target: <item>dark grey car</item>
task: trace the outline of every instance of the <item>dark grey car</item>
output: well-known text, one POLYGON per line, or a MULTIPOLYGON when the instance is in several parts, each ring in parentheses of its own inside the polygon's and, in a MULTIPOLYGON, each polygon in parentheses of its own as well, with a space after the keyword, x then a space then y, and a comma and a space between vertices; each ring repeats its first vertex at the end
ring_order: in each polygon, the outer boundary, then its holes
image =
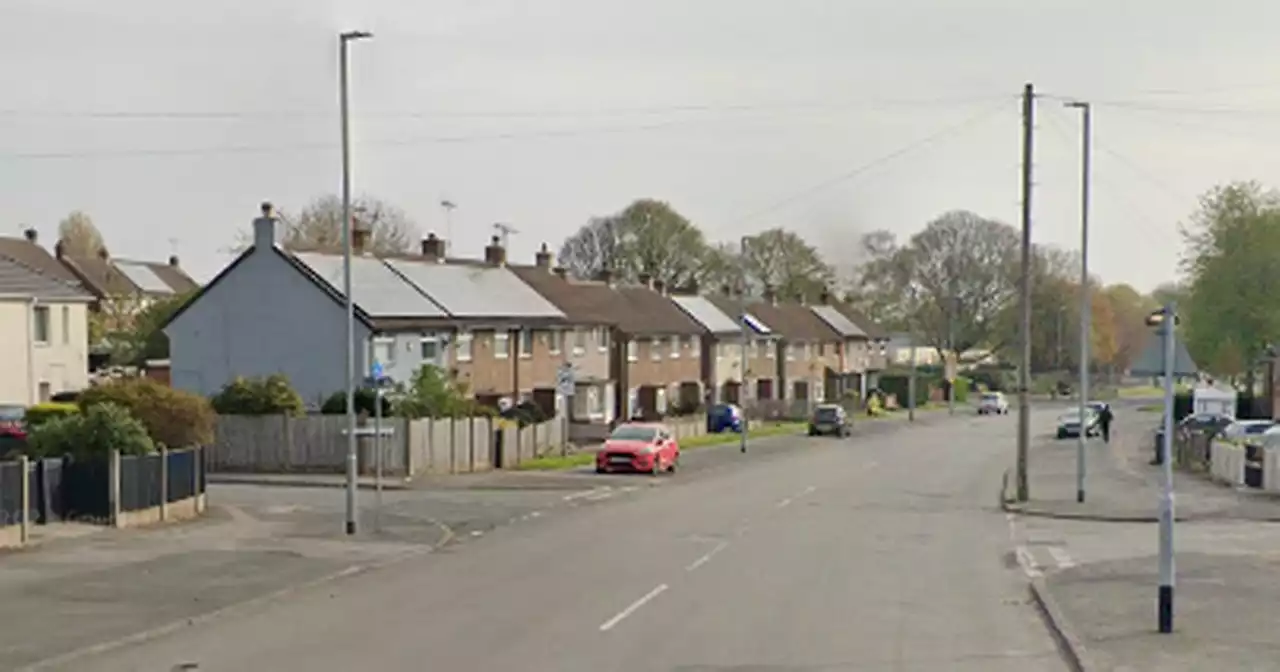
POLYGON ((843 407, 829 404, 819 406, 814 410, 809 422, 808 435, 813 436, 823 435, 850 436, 851 428, 848 416, 843 407))

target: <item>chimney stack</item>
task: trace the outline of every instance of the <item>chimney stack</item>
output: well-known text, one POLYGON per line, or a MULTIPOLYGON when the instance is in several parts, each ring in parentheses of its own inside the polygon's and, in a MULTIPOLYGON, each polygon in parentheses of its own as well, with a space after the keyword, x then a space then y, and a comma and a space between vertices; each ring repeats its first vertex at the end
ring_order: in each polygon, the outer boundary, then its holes
POLYGON ((105 261, 109 259, 109 255, 108 250, 104 247, 100 247, 97 252, 98 258, 105 261))
POLYGON ((350 232, 351 240, 352 253, 356 255, 365 255, 368 251, 371 235, 371 231, 354 223, 353 224, 350 232))
POLYGON ((506 263, 506 250, 502 245, 499 235, 492 235, 490 244, 484 250, 486 263, 495 266, 504 266, 506 263))
POLYGON ((651 274, 647 273, 638 273, 637 278, 638 282, 642 285, 649 288, 653 288, 653 279, 651 274))
POLYGON ((175 268, 179 267, 179 257, 176 255, 171 255, 168 260, 168 265, 175 268))
POLYGON ((597 280, 612 288, 613 285, 613 274, 611 270, 606 268, 599 271, 596 276, 597 280))
POLYGON ((821 291, 818 301, 820 305, 830 305, 831 296, 830 292, 828 288, 824 287, 821 291))
POLYGON ((665 295, 666 293, 666 284, 661 280, 654 279, 652 283, 652 287, 657 293, 665 295))
POLYGON ((271 202, 263 202, 260 206, 260 216, 253 221, 254 236, 254 247, 260 249, 267 249, 275 245, 278 239, 278 220, 271 202))
POLYGON ((771 305, 776 305, 777 301, 777 294, 775 289, 769 285, 765 285, 763 292, 763 297, 765 301, 771 305))
POLYGON ((424 258, 431 261, 443 262, 445 258, 445 241, 437 237, 435 233, 431 231, 426 238, 421 241, 421 253, 424 258))
POLYGON ((60 240, 55 244, 54 249, 55 257, 60 260, 64 258, 65 252, 65 247, 63 242, 60 240))
POLYGON ((24 230, 24 236, 27 241, 34 244, 38 242, 38 231, 34 228, 28 228, 24 230))
POLYGON ((567 279, 567 269, 562 266, 557 266, 553 269, 553 273, 557 276, 562 279, 567 279))
POLYGON ((540 249, 535 256, 535 266, 541 269, 547 270, 551 268, 552 264, 552 255, 549 250, 547 244, 543 242, 540 249))
POLYGON ((732 287, 728 284, 723 284, 720 289, 721 294, 727 297, 732 296, 732 287))

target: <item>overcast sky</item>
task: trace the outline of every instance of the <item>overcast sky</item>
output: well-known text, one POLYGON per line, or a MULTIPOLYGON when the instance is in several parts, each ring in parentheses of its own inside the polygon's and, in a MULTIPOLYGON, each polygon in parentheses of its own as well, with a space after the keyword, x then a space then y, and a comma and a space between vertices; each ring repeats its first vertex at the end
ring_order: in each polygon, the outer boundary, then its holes
POLYGON ((1273 68, 1280 3, 1239 0, 1212 4, 1129 0, 1084 3, 1043 0, 631 0, 221 0, 209 4, 148 0, 2 0, 0 14, 0 226, 8 236, 31 224, 51 239, 59 219, 74 208, 90 213, 117 256, 162 259, 175 250, 198 279, 207 280, 229 260, 228 249, 265 199, 291 209, 339 187, 336 32, 359 27, 377 35, 353 48, 355 188, 407 209, 423 232, 446 232, 438 201, 456 201, 452 235, 456 252, 478 254, 496 221, 513 223, 512 256, 529 258, 542 241, 555 247, 589 217, 614 212, 639 196, 667 200, 716 239, 781 225, 801 232, 837 263, 850 257, 859 234, 883 227, 905 237, 945 210, 966 209, 1017 224, 1019 215, 1019 92, 1028 80, 1047 96, 1038 102, 1034 239, 1078 248, 1078 113, 1062 108, 1062 98, 1081 97, 1095 102, 1094 269, 1106 279, 1148 289, 1172 277, 1181 244, 1176 227, 1210 186, 1236 178, 1280 185, 1280 77, 1273 68))

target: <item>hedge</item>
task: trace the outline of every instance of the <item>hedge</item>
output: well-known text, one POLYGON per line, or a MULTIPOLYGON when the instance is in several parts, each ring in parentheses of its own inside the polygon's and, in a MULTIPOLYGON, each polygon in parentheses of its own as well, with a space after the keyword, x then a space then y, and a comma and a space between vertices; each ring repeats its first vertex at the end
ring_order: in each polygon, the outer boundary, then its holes
POLYGON ((149 378, 133 378, 114 381, 85 389, 78 402, 83 411, 96 404, 111 403, 121 406, 141 422, 154 442, 172 448, 182 448, 195 445, 207 445, 213 442, 215 414, 209 401, 201 396, 178 390, 149 378))
POLYGON ((75 414, 80 412, 80 408, 76 403, 54 402, 45 402, 28 407, 25 412, 24 422, 29 429, 36 428, 51 420, 75 414))

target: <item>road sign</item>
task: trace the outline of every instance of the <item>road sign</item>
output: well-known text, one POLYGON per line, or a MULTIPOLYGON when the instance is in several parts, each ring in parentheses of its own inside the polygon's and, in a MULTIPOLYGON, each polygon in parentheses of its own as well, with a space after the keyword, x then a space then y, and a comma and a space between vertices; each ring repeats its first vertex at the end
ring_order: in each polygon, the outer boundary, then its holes
MULTIPOLYGON (((1163 336, 1157 334, 1150 336, 1145 348, 1130 367, 1130 374, 1136 376, 1150 377, 1164 376, 1163 336)), ((1175 378, 1196 376, 1198 372, 1198 367, 1192 359, 1185 345, 1175 332, 1174 339, 1174 348, 1175 354, 1173 372, 1175 378)))
POLYGON ((566 362, 557 370, 557 389, 558 393, 564 396, 569 397, 574 395, 575 383, 575 373, 572 364, 566 362))
POLYGON ((375 360, 371 367, 370 372, 370 377, 376 379, 382 378, 384 374, 384 370, 381 362, 375 360))

